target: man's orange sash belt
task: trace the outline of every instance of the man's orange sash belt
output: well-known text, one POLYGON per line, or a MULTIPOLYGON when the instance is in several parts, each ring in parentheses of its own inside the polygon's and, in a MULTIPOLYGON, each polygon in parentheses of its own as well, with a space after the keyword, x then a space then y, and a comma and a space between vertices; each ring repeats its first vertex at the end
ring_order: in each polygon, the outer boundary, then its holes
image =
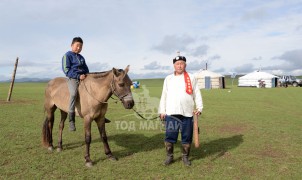
POLYGON ((185 70, 184 73, 184 77, 186 88, 186 92, 191 95, 192 94, 193 94, 192 84, 189 76, 187 72, 185 70))

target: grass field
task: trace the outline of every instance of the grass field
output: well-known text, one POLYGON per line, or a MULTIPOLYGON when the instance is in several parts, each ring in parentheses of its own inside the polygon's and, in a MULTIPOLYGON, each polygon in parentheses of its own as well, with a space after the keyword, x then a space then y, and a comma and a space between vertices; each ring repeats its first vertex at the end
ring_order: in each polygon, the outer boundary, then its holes
MULTIPOLYGON (((181 155, 179 142, 175 149, 176 162, 166 168, 162 165, 165 155, 163 140, 164 135, 159 120, 148 121, 140 119, 130 110, 125 110, 120 103, 116 104, 111 100, 107 116, 112 122, 106 126, 110 146, 113 153, 120 161, 114 162, 107 160, 99 136, 96 125, 93 123, 92 134, 91 157, 95 165, 91 168, 84 167, 84 155, 85 147, 84 140, 83 123, 80 118, 76 118, 77 132, 70 132, 65 127, 63 137, 63 151, 59 153, 55 151, 51 153, 41 146, 41 129, 44 118, 43 104, 45 83, 16 83, 10 103, 5 102, 9 86, 9 83, 0 83, 0 169, 0 179, 202 179, 302 179, 302 157, 302 110, 302 88, 280 88, 264 89, 231 87, 229 78, 227 80, 227 89, 213 90, 202 90, 204 105, 204 110, 199 122, 201 131, 200 137, 201 145, 199 149, 193 148, 191 152, 192 167, 185 167, 181 161, 181 155)), ((163 79, 140 81, 144 88, 133 90, 136 101, 136 108, 145 115, 151 117, 155 116, 158 100, 161 94, 163 79)), ((54 130, 54 144, 56 147, 58 134, 59 113, 57 111, 54 130)))

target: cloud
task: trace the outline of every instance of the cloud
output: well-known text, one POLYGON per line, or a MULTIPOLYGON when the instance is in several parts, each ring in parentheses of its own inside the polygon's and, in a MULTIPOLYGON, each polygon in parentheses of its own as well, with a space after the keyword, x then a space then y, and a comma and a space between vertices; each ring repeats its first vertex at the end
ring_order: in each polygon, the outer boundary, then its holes
POLYGON ((288 61, 292 64, 299 65, 297 66, 302 66, 302 49, 295 49, 297 50, 293 50, 285 52, 285 53, 278 57, 277 58, 287 61, 288 61))
POLYGON ((190 49, 189 55, 196 57, 203 56, 201 55, 206 55, 209 48, 209 46, 207 45, 201 45, 197 47, 191 50, 190 49))
POLYGON ((187 63, 187 65, 186 69, 192 71, 196 70, 205 69, 206 63, 205 61, 196 61, 198 60, 187 63))
MULTIPOLYGON (((260 65, 275 72, 282 72, 287 74, 298 73, 302 66, 299 58, 299 53, 294 51, 301 43, 302 23, 301 2, 297 0, 289 1, 278 0, 266 2, 256 1, 233 1, 229 2, 215 1, 177 1, 173 3, 166 1, 155 0, 146 2, 137 0, 129 1, 90 1, 70 0, 62 1, 59 5, 56 1, 46 0, 41 1, 31 0, 24 1, 10 0, 5 0, 0 3, 1 26, 0 31, 2 37, 0 47, 0 81, 11 77, 16 57, 20 58, 17 76, 22 77, 60 76, 64 75, 61 69, 61 59, 63 54, 70 49, 70 42, 73 37, 80 36, 84 39, 84 48, 82 53, 91 71, 99 71, 108 70, 114 67, 124 67, 131 63, 131 71, 140 77, 154 69, 159 68, 162 72, 170 71, 166 65, 171 64, 171 59, 176 56, 178 50, 188 59, 197 60, 195 64, 188 64, 188 69, 199 69, 206 65, 200 60, 207 61, 211 69, 223 69, 227 72, 234 70, 234 65, 238 65, 237 69, 249 72, 260 65), (151 61, 142 60, 142 57, 148 57, 151 61), (251 69, 243 65, 251 64, 251 69), (32 67, 42 71, 36 72, 32 67), (157 63, 149 64, 156 59, 157 63)), ((158 72, 146 76, 158 77, 158 72)))
POLYGON ((164 78, 168 75, 172 73, 170 72, 159 72, 153 73, 155 72, 147 73, 135 73, 129 72, 129 76, 132 80, 137 79, 147 79, 160 78, 164 78))
POLYGON ((183 52, 187 51, 188 46, 196 41, 195 38, 193 38, 187 35, 178 36, 176 35, 166 35, 163 39, 161 43, 152 47, 153 50, 156 50, 162 53, 166 54, 170 54, 175 53, 175 55, 177 51, 183 52))
POLYGON ((296 27, 297 32, 298 31, 302 31, 302 25, 300 25, 296 27))
POLYGON ((157 61, 154 61, 150 63, 146 65, 145 64, 143 70, 168 70, 172 68, 169 66, 164 66, 160 65, 157 61))
POLYGON ((195 57, 199 57, 207 54, 209 49, 209 46, 204 44, 199 45, 201 42, 198 41, 204 41, 207 39, 204 37, 197 37, 199 36, 194 37, 187 35, 178 36, 176 35, 168 35, 163 38, 163 39, 161 43, 152 47, 153 50, 156 50, 164 54, 168 54, 169 55, 174 53, 176 55, 176 51, 180 51, 180 54, 185 53, 183 54, 195 57))
POLYGON ((282 70, 283 72, 288 71, 293 71, 300 70, 302 66, 302 49, 297 49, 295 50, 287 51, 281 55, 271 58, 274 60, 278 60, 283 62, 280 64, 270 66, 266 66, 261 69, 270 70, 282 70))
POLYGON ((89 67, 89 71, 92 72, 100 72, 109 70, 110 68, 108 63, 104 63, 94 62, 90 63, 86 62, 88 67, 89 67))
POLYGON ((217 72, 223 74, 226 72, 225 68, 218 68, 220 69, 215 69, 214 72, 217 72))
POLYGON ((256 57, 255 57, 250 60, 256 61, 261 60, 262 60, 262 57, 260 56, 256 57))
POLYGON ((238 74, 242 74, 249 73, 255 70, 253 65, 254 64, 249 63, 245 64, 238 66, 234 68, 234 72, 236 72, 238 74))
POLYGON ((208 61, 212 61, 210 60, 214 61, 212 60, 218 60, 222 57, 219 55, 213 55, 215 56, 210 56, 208 59, 208 61))
POLYGON ((265 19, 267 16, 268 18, 268 11, 267 13, 266 9, 262 8, 257 8, 259 9, 254 9, 246 12, 242 17, 242 21, 250 21, 254 20, 259 21, 265 19))

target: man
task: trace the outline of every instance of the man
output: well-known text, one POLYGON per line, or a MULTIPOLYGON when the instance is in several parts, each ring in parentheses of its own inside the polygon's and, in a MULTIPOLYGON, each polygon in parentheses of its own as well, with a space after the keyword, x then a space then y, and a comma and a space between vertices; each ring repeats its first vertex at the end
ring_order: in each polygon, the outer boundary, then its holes
POLYGON ((165 78, 163 86, 162 94, 160 102, 159 110, 160 118, 166 122, 165 144, 167 155, 165 162, 164 160, 164 165, 170 165, 173 161, 173 153, 174 145, 177 141, 179 130, 181 131, 182 154, 182 158, 183 162, 186 166, 190 166, 189 155, 192 141, 193 131, 193 114, 200 115, 202 111, 203 107, 202 99, 200 91, 197 85, 197 81, 192 74, 186 72, 186 58, 183 56, 178 56, 173 59, 174 69, 174 74, 169 75, 165 78), (196 105, 196 108, 194 108, 194 100, 196 105))

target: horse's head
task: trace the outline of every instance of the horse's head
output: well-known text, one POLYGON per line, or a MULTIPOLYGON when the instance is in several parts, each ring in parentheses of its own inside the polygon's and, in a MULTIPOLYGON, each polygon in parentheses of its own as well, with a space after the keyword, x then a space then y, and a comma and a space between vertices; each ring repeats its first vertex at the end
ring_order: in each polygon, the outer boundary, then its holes
POLYGON ((113 68, 112 70, 113 74, 113 78, 111 86, 114 95, 115 95, 121 100, 123 104, 126 109, 130 109, 134 106, 134 102, 133 97, 131 92, 131 88, 132 82, 128 75, 127 74, 129 70, 129 64, 125 69, 125 70, 120 69, 120 70, 113 68))

